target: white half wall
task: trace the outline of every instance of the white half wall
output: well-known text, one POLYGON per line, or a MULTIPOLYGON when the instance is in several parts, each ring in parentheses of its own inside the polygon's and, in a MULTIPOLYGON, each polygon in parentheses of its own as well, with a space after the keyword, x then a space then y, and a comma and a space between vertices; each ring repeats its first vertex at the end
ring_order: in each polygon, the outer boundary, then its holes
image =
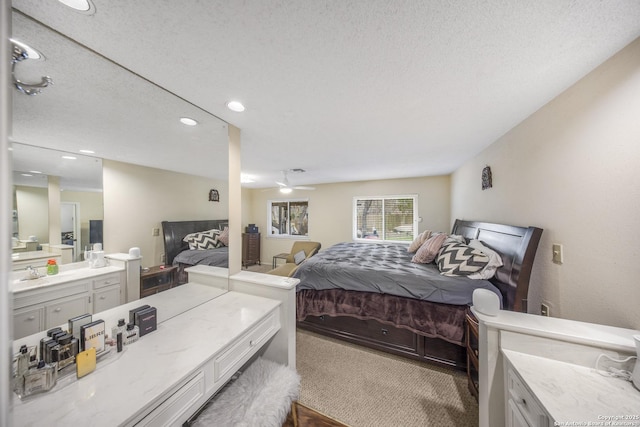
POLYGON ((551 316, 634 329, 640 328, 640 287, 637 282, 640 275, 640 235, 636 226, 640 207, 640 40, 638 39, 520 124, 452 174, 451 221, 457 218, 472 219, 526 226, 537 226, 544 229, 533 270, 529 298, 529 311, 539 314, 541 302, 549 303, 551 316), (481 171, 487 165, 492 167, 493 189, 481 191, 481 171), (563 244, 564 262, 561 266, 552 262, 552 243, 563 244))

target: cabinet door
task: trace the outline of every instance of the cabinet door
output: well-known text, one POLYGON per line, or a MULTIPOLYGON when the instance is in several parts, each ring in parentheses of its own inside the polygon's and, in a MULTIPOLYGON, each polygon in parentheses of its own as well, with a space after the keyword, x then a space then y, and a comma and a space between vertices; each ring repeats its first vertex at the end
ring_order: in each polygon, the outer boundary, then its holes
POLYGON ((14 339, 21 338, 39 332, 44 329, 44 306, 37 306, 39 307, 22 309, 14 311, 14 339))
POLYGON ((93 309, 92 313, 98 313, 114 307, 120 305, 120 286, 116 285, 111 287, 102 289, 93 293, 93 309))
POLYGON ((520 412, 517 406, 511 398, 508 402, 507 415, 507 424, 506 422, 507 427, 530 427, 523 416, 520 412))
POLYGON ((88 293, 83 293, 70 297, 62 298, 48 302, 45 306, 45 328, 48 329, 65 324, 70 318, 87 313, 88 313, 88 293))

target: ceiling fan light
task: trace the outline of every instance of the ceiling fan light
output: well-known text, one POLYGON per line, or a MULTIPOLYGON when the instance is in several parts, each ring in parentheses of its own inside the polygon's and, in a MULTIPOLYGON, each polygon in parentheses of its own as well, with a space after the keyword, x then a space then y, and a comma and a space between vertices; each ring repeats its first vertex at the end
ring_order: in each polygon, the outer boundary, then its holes
POLYGON ((281 189, 280 187, 280 192, 284 194, 288 194, 292 192, 292 189, 289 187, 282 187, 281 189))

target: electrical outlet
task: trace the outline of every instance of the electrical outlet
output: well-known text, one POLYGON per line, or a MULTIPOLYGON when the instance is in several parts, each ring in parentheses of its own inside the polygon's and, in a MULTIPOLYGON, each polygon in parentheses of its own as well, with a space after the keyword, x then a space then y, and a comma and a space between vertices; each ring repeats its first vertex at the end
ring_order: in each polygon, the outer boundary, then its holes
POLYGON ((161 254, 160 257, 160 261, 163 265, 165 263, 166 257, 165 259, 165 254, 161 254))
POLYGON ((547 317, 551 316, 550 315, 550 310, 548 305, 543 303, 541 305, 541 315, 547 317))

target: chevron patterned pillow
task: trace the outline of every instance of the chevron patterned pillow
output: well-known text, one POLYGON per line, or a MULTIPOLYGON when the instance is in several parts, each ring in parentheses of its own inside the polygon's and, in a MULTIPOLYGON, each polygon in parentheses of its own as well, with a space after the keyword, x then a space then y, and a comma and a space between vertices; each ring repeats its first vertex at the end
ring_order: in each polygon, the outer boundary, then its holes
POLYGON ((194 250, 202 250, 218 248, 224 244, 218 240, 219 232, 221 231, 214 229, 203 232, 199 232, 190 234, 186 236, 183 240, 189 244, 189 249, 194 250))
POLYGON ((489 262, 489 257, 479 250, 462 243, 451 243, 442 247, 435 260, 442 275, 449 276, 467 276, 482 270, 489 262))

